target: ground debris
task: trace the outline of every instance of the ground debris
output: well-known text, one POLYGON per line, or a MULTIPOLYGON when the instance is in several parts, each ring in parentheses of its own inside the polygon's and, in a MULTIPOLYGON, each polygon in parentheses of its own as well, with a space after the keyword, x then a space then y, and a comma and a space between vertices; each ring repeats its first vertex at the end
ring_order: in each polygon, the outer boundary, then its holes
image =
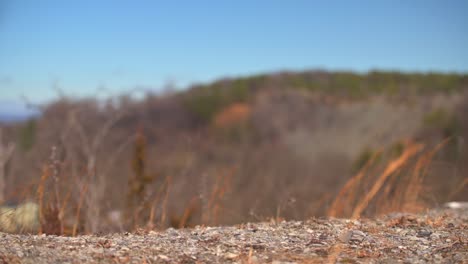
POLYGON ((121 233, 105 235, 87 235, 75 237, 69 237, 38 235, 19 235, 0 233, 0 263, 123 263, 398 263, 462 263, 468 260, 468 209, 439 209, 420 214, 393 214, 381 218, 353 220, 341 219, 313 219, 306 221, 288 221, 277 223, 252 223, 227 227, 199 227, 188 229, 143 232, 137 233, 121 233))

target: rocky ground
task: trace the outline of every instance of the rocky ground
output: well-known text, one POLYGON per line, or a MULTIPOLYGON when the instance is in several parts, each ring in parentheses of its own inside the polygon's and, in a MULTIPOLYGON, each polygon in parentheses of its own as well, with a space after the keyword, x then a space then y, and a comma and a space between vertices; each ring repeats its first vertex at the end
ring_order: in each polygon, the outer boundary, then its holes
POLYGON ((40 235, 16 235, 0 233, 0 263, 134 263, 399 263, 468 263, 468 209, 439 209, 429 211, 423 214, 393 214, 377 219, 350 220, 342 219, 312 219, 308 221, 293 221, 277 223, 252 223, 229 227, 200 227, 180 230, 170 229, 161 232, 149 231, 103 235, 90 235, 75 237, 67 237, 40 235))

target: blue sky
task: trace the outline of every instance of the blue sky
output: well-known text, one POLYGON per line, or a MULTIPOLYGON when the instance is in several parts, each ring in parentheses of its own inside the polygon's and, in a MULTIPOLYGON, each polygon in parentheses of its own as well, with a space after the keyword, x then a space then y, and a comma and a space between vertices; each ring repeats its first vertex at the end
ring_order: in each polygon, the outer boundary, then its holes
POLYGON ((445 71, 468 72, 468 1, 382 1, 248 1, 104 1, 0 0, 0 103, 16 101, 23 95, 36 102, 43 102, 57 97, 56 87, 69 95, 86 96, 95 94, 99 87, 114 94, 137 87, 156 90, 171 82, 182 88, 194 82, 207 82, 221 77, 245 75, 271 71, 317 69, 366 71, 372 69, 415 71, 445 71))

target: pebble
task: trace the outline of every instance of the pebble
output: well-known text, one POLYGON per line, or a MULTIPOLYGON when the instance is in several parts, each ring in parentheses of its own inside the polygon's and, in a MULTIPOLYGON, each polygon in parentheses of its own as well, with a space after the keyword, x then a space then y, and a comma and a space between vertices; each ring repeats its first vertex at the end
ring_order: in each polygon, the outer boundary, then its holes
POLYGON ((427 230, 420 230, 417 234, 418 237, 429 237, 432 233, 431 231, 427 230))

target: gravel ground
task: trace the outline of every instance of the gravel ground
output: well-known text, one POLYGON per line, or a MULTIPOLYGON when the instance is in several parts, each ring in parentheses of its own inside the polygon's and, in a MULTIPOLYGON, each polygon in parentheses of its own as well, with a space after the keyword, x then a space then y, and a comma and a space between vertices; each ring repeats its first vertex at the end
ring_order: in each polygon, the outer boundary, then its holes
POLYGON ((87 235, 76 237, 68 237, 37 235, 16 235, 0 233, 0 263, 181 263, 400 263, 468 263, 468 209, 453 210, 430 210, 423 214, 393 214, 377 219, 348 220, 344 219, 312 219, 308 221, 292 221, 277 223, 252 223, 229 227, 198 227, 191 229, 158 231, 145 231, 104 235, 87 235))

